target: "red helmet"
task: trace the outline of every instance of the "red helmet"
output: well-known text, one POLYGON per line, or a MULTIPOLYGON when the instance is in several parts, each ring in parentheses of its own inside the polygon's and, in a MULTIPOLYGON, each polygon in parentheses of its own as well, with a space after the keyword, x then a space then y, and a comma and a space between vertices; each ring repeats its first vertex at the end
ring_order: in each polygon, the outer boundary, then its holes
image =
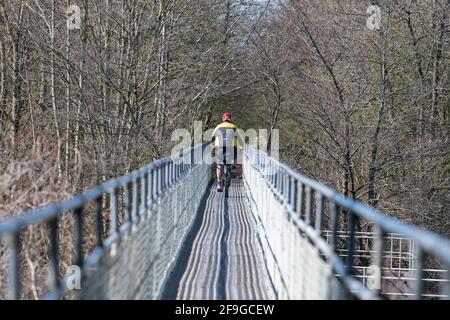
POLYGON ((223 114, 222 119, 224 121, 233 121, 233 118, 231 113, 227 112, 223 114))

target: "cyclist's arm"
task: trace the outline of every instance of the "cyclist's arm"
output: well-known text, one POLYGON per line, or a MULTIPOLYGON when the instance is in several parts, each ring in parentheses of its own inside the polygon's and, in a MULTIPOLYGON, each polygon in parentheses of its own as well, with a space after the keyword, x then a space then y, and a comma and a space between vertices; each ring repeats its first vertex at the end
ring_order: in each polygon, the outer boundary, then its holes
POLYGON ((216 139, 216 135, 217 127, 216 127, 213 132, 212 134, 211 141, 211 153, 214 158, 215 155, 215 149, 216 139))
POLYGON ((215 146, 216 138, 216 133, 218 128, 216 127, 213 132, 212 134, 211 141, 211 145, 214 149, 215 146))

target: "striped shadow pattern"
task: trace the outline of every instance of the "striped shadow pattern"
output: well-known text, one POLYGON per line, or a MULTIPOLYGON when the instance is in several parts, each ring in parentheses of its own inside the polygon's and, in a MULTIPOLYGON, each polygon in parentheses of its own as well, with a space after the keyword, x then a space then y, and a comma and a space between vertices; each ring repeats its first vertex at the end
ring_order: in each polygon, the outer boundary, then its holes
POLYGON ((224 194, 215 191, 217 186, 214 184, 206 202, 199 229, 193 240, 192 247, 187 263, 177 289, 176 298, 183 300, 230 300, 241 299, 248 300, 271 299, 276 298, 265 263, 261 247, 259 242, 254 220, 249 208, 242 181, 233 179, 228 199, 224 199, 224 194))

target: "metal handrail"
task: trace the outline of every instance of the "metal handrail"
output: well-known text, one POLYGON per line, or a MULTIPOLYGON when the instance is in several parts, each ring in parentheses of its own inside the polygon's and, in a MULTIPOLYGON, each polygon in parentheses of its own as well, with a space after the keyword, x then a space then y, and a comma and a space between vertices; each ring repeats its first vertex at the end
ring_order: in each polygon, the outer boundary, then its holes
MULTIPOLYGON (((447 271, 447 278, 450 279, 450 241, 444 237, 391 217, 358 201, 352 200, 338 192, 320 183, 297 172, 284 163, 267 155, 267 153, 250 145, 245 145, 245 160, 249 161, 251 167, 255 169, 263 176, 267 186, 285 207, 291 219, 322 252, 331 262, 335 271, 346 281, 350 279, 355 250, 354 246, 356 230, 353 220, 358 218, 369 222, 374 226, 375 234, 373 263, 381 268, 384 236, 388 233, 400 234, 404 237, 414 242, 418 263, 417 282, 415 290, 415 297, 420 299, 423 293, 422 274, 424 267, 424 255, 428 254, 438 258, 444 265, 447 271), (339 236, 338 224, 339 208, 345 210, 350 218, 350 224, 348 232, 348 255, 346 263, 337 255, 336 240, 339 236), (330 245, 326 242, 322 234, 322 218, 324 211, 324 201, 328 201, 330 205, 330 212, 332 240, 330 245), (313 196, 318 204, 315 209, 316 222, 311 221, 313 196)), ((359 297, 375 296, 376 292, 368 293, 364 288, 354 289, 359 297)), ((450 281, 446 290, 450 294, 450 281)))

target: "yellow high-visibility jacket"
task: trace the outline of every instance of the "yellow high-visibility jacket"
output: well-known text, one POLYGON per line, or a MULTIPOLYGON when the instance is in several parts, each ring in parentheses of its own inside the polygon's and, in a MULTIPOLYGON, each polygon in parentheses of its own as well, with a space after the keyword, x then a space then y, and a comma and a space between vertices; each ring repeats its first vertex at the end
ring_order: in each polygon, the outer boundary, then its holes
POLYGON ((242 150, 243 144, 242 139, 237 132, 238 128, 235 124, 227 121, 225 121, 217 126, 214 130, 212 136, 212 142, 214 147, 235 146, 242 150))

